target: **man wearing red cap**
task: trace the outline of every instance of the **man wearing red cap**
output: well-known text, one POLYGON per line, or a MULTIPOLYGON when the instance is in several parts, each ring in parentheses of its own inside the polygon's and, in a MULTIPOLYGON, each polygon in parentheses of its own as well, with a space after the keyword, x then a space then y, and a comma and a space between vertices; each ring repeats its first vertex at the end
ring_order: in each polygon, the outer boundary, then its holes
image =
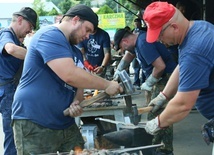
MULTIPOLYGON (((174 123, 178 122, 185 118, 189 113, 194 105, 195 105, 197 109, 205 118, 210 119, 214 118, 214 68, 214 27, 213 25, 205 21, 190 21, 185 18, 181 12, 172 5, 166 2, 153 2, 145 10, 143 17, 148 26, 147 41, 151 43, 157 41, 159 41, 170 46, 178 44, 179 54, 179 63, 168 82, 163 91, 167 98, 171 99, 162 113, 154 119, 148 122, 145 128, 149 134, 156 134, 160 130, 166 128, 174 123)), ((204 129, 204 134, 207 135, 206 139, 206 143, 213 142, 213 136, 210 131, 210 128, 204 129)), ((160 107, 166 99, 159 99, 155 98, 149 103, 156 107, 160 107)))

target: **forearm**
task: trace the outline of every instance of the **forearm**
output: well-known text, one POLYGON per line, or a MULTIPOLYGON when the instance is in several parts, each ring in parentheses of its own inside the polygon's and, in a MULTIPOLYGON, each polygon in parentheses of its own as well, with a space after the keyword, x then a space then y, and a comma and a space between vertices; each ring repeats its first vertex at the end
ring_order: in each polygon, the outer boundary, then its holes
POLYGON ((196 91, 184 92, 177 92, 173 99, 171 99, 163 112, 161 113, 160 118, 160 123, 161 127, 165 127, 182 120, 183 119, 188 115, 195 103, 197 99, 200 92, 200 90, 194 90, 196 91))
POLYGON ((111 54, 110 53, 106 53, 102 62, 101 66, 105 66, 106 67, 109 63, 111 59, 111 54))
POLYGON ((67 77, 69 77, 67 78, 65 78, 66 83, 75 87, 82 88, 92 89, 105 90, 109 84, 110 81, 108 81, 100 77, 89 73, 82 69, 78 67, 73 67, 72 70, 67 77), (70 77, 72 77, 72 78, 68 78, 70 77))
POLYGON ((129 68, 130 63, 131 63, 135 56, 131 54, 131 53, 127 51, 121 60, 117 68, 119 71, 126 69, 128 66, 129 68))
POLYGON ((182 120, 189 114, 190 110, 187 110, 184 105, 182 106, 174 100, 172 100, 174 99, 170 100, 165 109, 160 115, 159 118, 160 122, 160 126, 163 127, 167 127, 173 124, 182 120))
POLYGON ((84 95, 83 97, 84 91, 84 89, 82 89, 78 88, 75 96, 74 101, 77 100, 80 102, 82 102, 84 99, 84 95))
POLYGON ((162 76, 164 71, 166 67, 165 63, 164 62, 161 57, 158 57, 152 64, 153 68, 152 72, 152 76, 156 78, 157 79, 161 78, 161 76, 162 76))
POLYGON ((18 46, 12 43, 7 43, 4 48, 5 48, 6 52, 11 55, 19 59, 23 59, 22 60, 24 59, 27 52, 28 51, 24 48, 20 46, 18 46))
POLYGON ((163 91, 163 92, 168 98, 172 98, 176 93, 178 88, 179 76, 179 66, 177 66, 170 77, 163 91))

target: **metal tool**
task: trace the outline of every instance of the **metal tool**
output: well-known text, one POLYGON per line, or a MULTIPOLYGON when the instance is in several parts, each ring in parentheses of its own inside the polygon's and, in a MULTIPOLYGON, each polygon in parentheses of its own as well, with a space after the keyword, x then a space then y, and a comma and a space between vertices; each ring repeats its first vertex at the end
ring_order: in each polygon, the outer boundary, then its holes
POLYGON ((134 151, 146 149, 151 148, 159 147, 165 145, 163 144, 158 144, 154 145, 151 145, 138 147, 130 148, 125 148, 112 151, 113 153, 117 153, 120 154, 126 152, 134 151))
POLYGON ((126 129, 121 128, 121 130, 108 133, 104 134, 103 136, 108 140, 118 145, 128 147, 133 147, 147 145, 152 143, 153 136, 147 133, 144 128, 140 128, 126 129))
POLYGON ((132 107, 132 117, 131 115, 132 119, 131 117, 132 122, 134 125, 138 125, 139 121, 140 123, 140 119, 139 115, 144 114, 142 113, 150 112, 151 111, 153 107, 151 106, 146 107, 142 108, 138 108, 136 107, 138 106, 134 105, 132 107))
POLYGON ((119 124, 127 126, 133 126, 133 124, 126 123, 124 122, 116 121, 108 119, 104 119, 104 118, 103 118, 98 117, 94 119, 97 120, 108 122, 111 123, 119 125, 117 124, 119 124))
MULTIPOLYGON (((125 97, 130 95, 131 94, 119 94, 117 95, 109 97, 112 99, 115 99, 125 97)), ((138 95, 142 93, 140 92, 133 92, 131 95, 133 96, 134 95, 138 95)))
MULTIPOLYGON (((129 94, 131 95, 134 91, 135 93, 135 89, 134 86, 133 86, 130 78, 125 70, 124 70, 120 72, 119 75, 120 84, 123 88, 124 92, 124 94, 129 94)), ((106 92, 102 92, 97 95, 92 97, 92 98, 85 100, 83 100, 80 104, 81 107, 85 107, 91 105, 93 103, 105 98, 110 97, 106 92)), ((64 116, 69 116, 69 108, 68 108, 63 111, 64 116)))

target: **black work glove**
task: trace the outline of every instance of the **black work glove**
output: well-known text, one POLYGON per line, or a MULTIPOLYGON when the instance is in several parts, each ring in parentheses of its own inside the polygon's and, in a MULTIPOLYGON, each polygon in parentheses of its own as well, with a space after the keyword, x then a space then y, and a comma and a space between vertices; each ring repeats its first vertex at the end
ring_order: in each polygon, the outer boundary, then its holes
POLYGON ((211 141, 213 144, 214 138, 214 118, 208 121, 208 122, 203 125, 202 126, 201 130, 204 141, 208 144, 206 145, 209 145, 211 141))

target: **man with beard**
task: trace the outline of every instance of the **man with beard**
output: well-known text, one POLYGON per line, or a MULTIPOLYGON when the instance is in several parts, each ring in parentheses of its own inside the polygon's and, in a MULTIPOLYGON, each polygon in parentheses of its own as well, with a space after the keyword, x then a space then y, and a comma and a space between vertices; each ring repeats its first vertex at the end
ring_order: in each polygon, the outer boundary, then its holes
POLYGON ((12 113, 14 135, 18 154, 44 154, 54 152, 68 152, 76 147, 84 148, 84 141, 74 119, 75 116, 79 116, 83 111, 79 104, 79 102, 83 100, 83 88, 92 89, 105 90, 106 94, 113 95, 123 91, 118 82, 113 81, 109 81, 93 75, 84 70, 83 60, 81 52, 75 45, 88 38, 90 34, 94 32, 98 24, 98 20, 97 16, 92 10, 92 9, 84 5, 76 5, 68 10, 66 14, 62 18, 59 24, 45 27, 37 31, 32 39, 25 59, 23 71, 20 83, 15 92, 12 113), (63 111, 69 107, 69 116, 64 116, 63 111))
POLYGON ((36 26, 37 16, 36 12, 32 9, 28 7, 23 7, 20 11, 13 13, 12 21, 9 27, 1 30, 0 33, 0 67, 1 65, 0 74, 0 112, 2 116, 3 131, 5 135, 4 140, 4 155, 12 155, 16 154, 16 152, 13 135, 13 131, 11 125, 11 108, 15 91, 22 69, 22 65, 27 51, 22 42, 27 34, 29 34, 36 26))
MULTIPOLYGON (((158 95, 159 91, 162 91, 164 87, 167 82, 169 77, 173 71, 175 69, 176 65, 171 54, 163 44, 156 42, 151 44, 146 41, 146 37, 147 31, 141 31, 135 34, 125 29, 119 29, 114 36, 115 50, 121 49, 123 51, 127 51, 121 60, 118 66, 114 76, 116 77, 118 72, 121 71, 127 67, 135 56, 144 71, 146 78, 145 82, 141 85, 141 89, 145 91, 145 95, 148 103, 149 103, 151 99, 155 98, 157 96, 160 98, 165 98, 164 92, 158 95)), ((173 155, 173 143, 172 145, 173 137, 173 128, 171 125, 167 130, 163 130, 153 137, 153 144, 158 144, 162 142, 166 145, 155 150, 154 155, 173 155)), ((157 110, 153 108, 151 112, 148 115, 148 121, 154 118, 162 112, 163 108, 157 110)))

